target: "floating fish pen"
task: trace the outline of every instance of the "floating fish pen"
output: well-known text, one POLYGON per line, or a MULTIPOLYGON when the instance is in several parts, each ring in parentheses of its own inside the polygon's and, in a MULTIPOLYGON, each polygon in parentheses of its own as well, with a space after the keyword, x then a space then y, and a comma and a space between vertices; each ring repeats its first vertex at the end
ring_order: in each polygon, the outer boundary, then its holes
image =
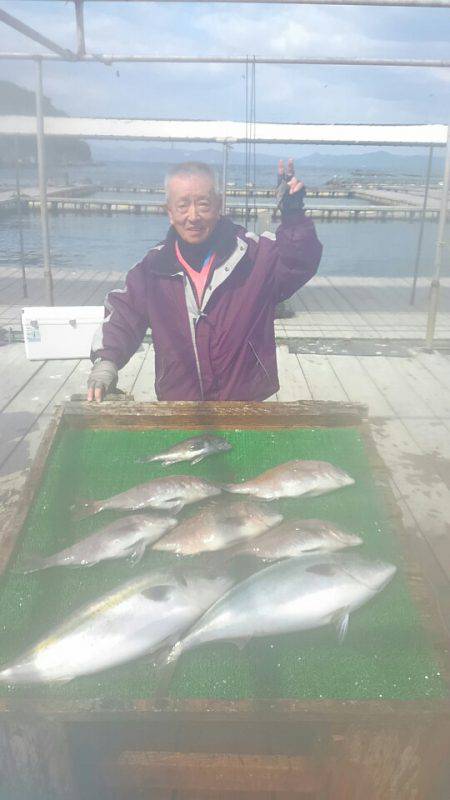
MULTIPOLYGON (((99 521, 92 517, 74 522, 68 509, 78 498, 103 498, 160 475, 193 474, 221 484, 241 481, 293 458, 329 460, 355 477, 355 485, 320 497, 285 499, 273 503, 286 518, 327 518, 362 536, 361 552, 397 564, 398 574, 379 596, 352 615, 346 640, 339 646, 333 626, 306 632, 252 640, 242 650, 227 642, 209 644, 182 655, 165 697, 156 699, 159 671, 151 656, 63 684, 0 686, 0 759, 3 796, 9 800, 87 800, 91 798, 157 798, 246 797, 267 800, 308 797, 326 800, 429 800, 440 797, 450 754, 450 704, 448 678, 448 636, 415 554, 415 542, 403 532, 401 516, 389 488, 388 475, 370 437, 364 407, 340 403, 138 403, 118 401, 99 405, 71 402, 57 409, 33 465, 15 517, 2 533, 0 556, 1 659, 3 664, 40 639, 78 607, 148 568, 168 566, 177 556, 148 549, 139 567, 125 562, 104 562, 88 569, 55 569, 24 576, 19 569, 29 554, 49 554, 98 528, 99 521), (142 463, 140 459, 205 430, 222 435, 233 448, 193 466, 142 463)), ((119 516, 110 510, 101 516, 107 522, 119 516)))
MULTIPOLYGON (((421 208, 410 206, 388 206, 384 207, 371 205, 352 208, 340 207, 329 207, 307 208, 305 214, 311 218, 324 221, 373 220, 407 220, 412 221, 424 218, 428 220, 437 220, 440 212, 436 209, 426 209, 425 214, 421 208)), ((155 203, 114 202, 101 200, 60 200, 52 199, 47 202, 47 209, 54 214, 64 213, 85 214, 100 214, 109 215, 119 213, 147 215, 167 215, 167 210, 165 204, 155 203)), ((228 205, 227 213, 231 216, 237 218, 256 218, 260 214, 272 210, 269 206, 243 205, 228 205)), ((30 211, 40 211, 40 200, 25 200, 25 208, 30 211)), ((281 218, 278 211, 275 218, 281 218)))

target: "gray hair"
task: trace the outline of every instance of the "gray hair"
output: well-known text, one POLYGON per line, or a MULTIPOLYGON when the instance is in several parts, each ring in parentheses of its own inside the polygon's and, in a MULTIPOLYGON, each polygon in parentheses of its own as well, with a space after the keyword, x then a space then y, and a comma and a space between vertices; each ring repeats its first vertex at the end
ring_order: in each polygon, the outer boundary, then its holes
POLYGON ((172 179, 177 176, 186 176, 184 177, 197 176, 206 177, 210 179, 213 185, 214 191, 218 195, 218 182, 215 170, 207 164, 203 162, 190 161, 174 165, 174 166, 169 169, 165 177, 164 185, 167 200, 168 194, 169 184, 172 179))

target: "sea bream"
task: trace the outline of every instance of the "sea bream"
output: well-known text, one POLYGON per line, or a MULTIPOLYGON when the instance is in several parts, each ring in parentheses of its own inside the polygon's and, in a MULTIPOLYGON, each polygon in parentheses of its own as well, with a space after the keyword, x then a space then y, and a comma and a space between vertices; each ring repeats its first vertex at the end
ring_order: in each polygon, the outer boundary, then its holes
POLYGON ((183 521, 175 528, 158 540, 153 549, 169 551, 181 555, 192 555, 209 551, 217 551, 229 547, 238 541, 250 539, 257 536, 280 522, 283 518, 280 513, 257 501, 250 499, 244 501, 223 503, 203 510, 191 517, 183 521))
POLYGON ((231 450, 232 446, 223 438, 216 436, 207 434, 190 438, 177 443, 173 446, 159 454, 138 459, 138 463, 143 463, 162 462, 163 466, 166 466, 185 461, 188 461, 194 464, 198 463, 210 455, 231 450))
POLYGON ((142 557, 147 547, 155 542, 165 533, 177 525, 177 519, 153 512, 151 515, 137 514, 123 517, 102 528, 72 545, 52 555, 45 557, 34 555, 27 557, 20 562, 18 569, 24 573, 28 573, 52 567, 63 566, 73 567, 92 566, 102 561, 116 559, 129 558, 132 563, 138 563, 142 557))
POLYGON ((91 500, 73 507, 73 514, 75 519, 80 519, 90 515, 96 514, 104 510, 142 510, 149 508, 171 511, 176 514, 186 505, 215 496, 221 493, 221 488, 207 481, 197 477, 181 475, 182 476, 168 476, 148 481, 104 500, 91 500))
POLYGON ((256 477, 239 484, 234 484, 226 486, 227 491, 240 494, 250 494, 265 500, 271 500, 282 498, 305 496, 317 496, 355 483, 354 479, 344 471, 328 462, 303 460, 293 460, 270 469, 256 477))
POLYGON ((212 605, 184 637, 172 649, 167 658, 167 663, 173 663, 186 651, 205 643, 222 640, 229 640, 243 643, 252 638, 309 630, 332 624, 337 627, 338 637, 341 642, 347 629, 350 614, 374 597, 390 582, 396 571, 395 565, 365 558, 356 553, 344 553, 288 559, 271 565, 245 579, 212 605))
MULTIPOLYGON (((346 531, 332 522, 319 519, 293 519, 285 521, 254 539, 237 544, 233 549, 233 554, 252 554, 263 560, 269 561, 321 552, 328 553, 363 544, 360 536, 346 531)), ((176 529, 168 534, 169 537, 175 533, 176 529)), ((162 542, 167 537, 163 537, 162 542)))
POLYGON ((213 603, 233 585, 234 580, 227 573, 211 578, 184 569, 182 574, 172 570, 143 575, 118 587, 74 613, 34 646, 0 672, 0 682, 9 684, 63 682, 110 668, 147 654, 151 654, 177 639, 213 603))

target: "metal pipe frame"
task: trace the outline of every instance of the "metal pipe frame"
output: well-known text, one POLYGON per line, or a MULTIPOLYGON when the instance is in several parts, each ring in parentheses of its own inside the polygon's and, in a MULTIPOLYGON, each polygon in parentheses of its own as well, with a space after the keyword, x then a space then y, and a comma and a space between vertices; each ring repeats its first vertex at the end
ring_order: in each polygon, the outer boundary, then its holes
MULTIPOLYGON (((450 0, 160 0, 160 2, 166 3, 178 3, 182 4, 187 2, 206 3, 210 4, 213 3, 258 4, 289 5, 330 5, 379 6, 387 6, 437 8, 446 8, 450 7, 450 0)), ((108 2, 154 2, 154 0, 108 0, 108 2)), ((88 0, 91 2, 97 2, 100 0, 88 0)))
POLYGON ((15 17, 0 9, 0 21, 50 50, 64 60, 72 60, 76 58, 76 54, 66 48, 63 48, 51 40, 41 34, 33 28, 25 24, 15 17))
POLYGON ((434 146, 429 147, 429 154, 426 173, 425 186, 420 227, 416 255, 410 301, 410 305, 414 305, 415 299, 417 282, 421 255, 423 236, 425 224, 427 205, 431 173, 434 146))
POLYGON ((440 285, 440 277, 444 259, 444 253, 446 245, 445 234, 445 230, 448 212, 448 203, 450 180, 450 124, 447 130, 447 142, 443 184, 442 190, 440 211, 437 234, 434 273, 430 288, 429 303, 426 336, 426 342, 425 349, 429 351, 432 347, 435 335, 436 321, 439 303, 440 285))
POLYGON ((50 260, 49 227, 48 220, 47 197, 47 185, 43 110, 43 95, 42 64, 39 60, 37 63, 36 86, 36 110, 37 132, 37 151, 40 198, 41 226, 43 250, 44 272, 44 277, 46 288, 46 297, 48 305, 54 306, 53 281, 50 260))
MULTIPOLYGON (((64 57, 51 54, 33 55, 34 54, 0 52, 0 60, 41 61, 62 61, 96 63, 107 65, 118 63, 148 63, 161 64, 165 63, 184 64, 246 64, 249 60, 247 56, 224 57, 218 56, 167 56, 92 54, 75 55, 68 57, 64 57)), ((329 57, 277 58, 273 57, 255 56, 250 60, 257 65, 289 65, 324 66, 360 66, 373 67, 450 68, 450 59, 384 59, 329 57)))
POLYGON ((77 31, 77 57, 83 57, 86 53, 85 39, 84 20, 84 8, 83 4, 84 0, 74 0, 75 4, 76 25, 77 31))

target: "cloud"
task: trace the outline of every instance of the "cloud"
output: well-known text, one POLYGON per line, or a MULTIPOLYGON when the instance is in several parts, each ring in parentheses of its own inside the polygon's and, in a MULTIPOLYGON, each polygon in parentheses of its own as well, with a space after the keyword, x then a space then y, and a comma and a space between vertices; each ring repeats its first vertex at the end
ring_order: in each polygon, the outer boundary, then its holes
MULTIPOLYGON (((222 5, 218 4, 86 3, 85 18, 88 50, 96 52, 172 55, 266 55, 276 57, 322 56, 448 58, 443 9, 373 8, 320 6, 222 5)), ((449 104, 449 70, 283 66, 257 66, 257 118, 270 121, 349 122, 419 122, 444 121, 449 104)), ((188 118, 245 119, 244 65, 150 65, 120 64, 114 65, 50 63, 44 66, 45 90, 55 104, 73 115, 188 118)), ((75 47, 74 13, 72 3, 19 0, 5 0, 3 7, 65 46, 75 47)), ((4 61, 0 63, 0 75, 34 89, 34 65, 4 61)), ((2 49, 36 52, 43 49, 1 25, 2 49)))

